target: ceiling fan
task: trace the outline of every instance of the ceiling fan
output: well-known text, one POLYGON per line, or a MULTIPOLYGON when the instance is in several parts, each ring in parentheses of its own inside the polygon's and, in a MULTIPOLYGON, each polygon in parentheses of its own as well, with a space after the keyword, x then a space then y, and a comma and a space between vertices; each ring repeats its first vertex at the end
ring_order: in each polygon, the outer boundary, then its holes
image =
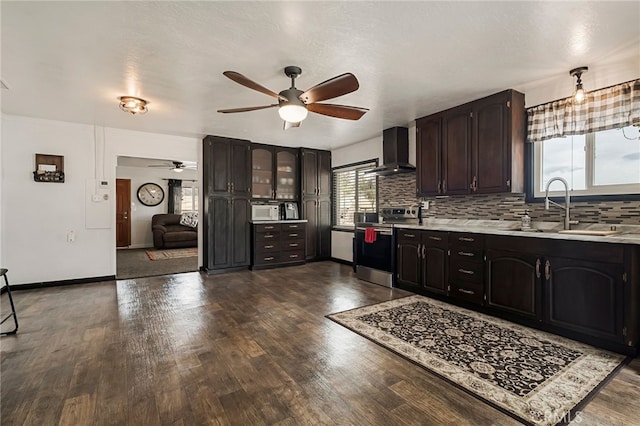
POLYGON ((148 165, 148 167, 157 167, 166 168, 175 172, 181 172, 186 169, 194 169, 197 167, 194 165, 187 165, 184 163, 180 161, 171 161, 172 165, 166 164, 160 164, 148 165))
POLYGON ((353 120, 358 120, 367 112, 368 108, 323 103, 319 102, 338 97, 355 91, 359 88, 359 84, 355 76, 350 73, 345 73, 320 83, 304 92, 295 87, 295 80, 302 72, 301 68, 296 66, 287 66, 284 70, 285 75, 291 79, 291 87, 278 93, 273 92, 239 73, 234 71, 226 71, 222 74, 237 83, 277 99, 278 103, 261 106, 218 110, 219 113, 237 113, 277 107, 280 116, 284 121, 284 129, 300 126, 301 121, 307 117, 308 111, 332 117, 353 120))

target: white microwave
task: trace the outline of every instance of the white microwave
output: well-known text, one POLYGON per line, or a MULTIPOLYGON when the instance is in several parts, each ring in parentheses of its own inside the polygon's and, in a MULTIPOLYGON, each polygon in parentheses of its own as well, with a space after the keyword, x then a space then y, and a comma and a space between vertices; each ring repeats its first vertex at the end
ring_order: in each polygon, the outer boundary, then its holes
POLYGON ((263 220, 268 221, 272 221, 279 220, 280 217, 279 212, 279 206, 277 205, 253 204, 251 207, 251 219, 255 221, 259 221, 263 220))

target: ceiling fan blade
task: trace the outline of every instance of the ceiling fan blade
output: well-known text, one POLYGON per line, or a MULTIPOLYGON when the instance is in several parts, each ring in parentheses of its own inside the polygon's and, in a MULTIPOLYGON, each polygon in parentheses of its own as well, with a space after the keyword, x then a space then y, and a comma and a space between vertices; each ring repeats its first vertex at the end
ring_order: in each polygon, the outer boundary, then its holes
POLYGON ((222 74, 235 82, 244 86, 262 93, 275 98, 286 100, 278 94, 272 91, 253 81, 241 74, 234 71, 226 71, 222 74))
POLYGON ((292 122, 284 121, 283 131, 284 130, 288 130, 289 128, 300 127, 301 123, 302 122, 292 122))
POLYGON ((352 120, 358 120, 369 110, 365 108, 331 104, 314 103, 307 106, 307 109, 312 112, 333 117, 352 120))
POLYGON ((299 98, 306 103, 309 104, 337 97, 356 91, 359 87, 358 81, 354 75, 350 73, 345 73, 318 84, 300 95, 299 98))
POLYGON ((276 107, 279 105, 277 104, 271 104, 271 105, 252 107, 237 108, 231 109, 225 109, 219 110, 216 112, 223 113, 230 113, 245 112, 276 107))

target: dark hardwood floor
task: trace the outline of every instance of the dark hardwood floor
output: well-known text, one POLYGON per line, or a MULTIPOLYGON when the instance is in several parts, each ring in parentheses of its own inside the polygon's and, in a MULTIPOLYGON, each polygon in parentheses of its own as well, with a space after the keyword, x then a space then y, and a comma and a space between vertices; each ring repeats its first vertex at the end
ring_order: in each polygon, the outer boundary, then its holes
MULTIPOLYGON (((1 337, 1 423, 8 425, 131 425, 268 424, 413 425, 417 424, 518 425, 513 419, 400 357, 325 318, 328 314, 411 294, 358 281, 347 266, 325 261, 296 267, 210 276, 194 273, 14 292, 21 329, 16 336, 1 337)), ((580 424, 638 424, 640 417, 640 364, 637 359, 623 369, 580 413, 580 424)))

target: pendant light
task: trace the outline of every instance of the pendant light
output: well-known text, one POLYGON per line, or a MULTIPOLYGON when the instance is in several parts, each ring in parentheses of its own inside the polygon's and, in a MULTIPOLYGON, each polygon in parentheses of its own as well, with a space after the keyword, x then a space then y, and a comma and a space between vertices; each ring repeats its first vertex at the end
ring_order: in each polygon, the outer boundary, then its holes
POLYGON ((585 97, 585 92, 583 88, 581 77, 582 74, 588 71, 588 67, 584 66, 580 67, 570 70, 570 74, 573 78, 574 75, 577 79, 576 84, 576 88, 573 95, 574 100, 576 103, 580 103, 584 101, 585 97))

